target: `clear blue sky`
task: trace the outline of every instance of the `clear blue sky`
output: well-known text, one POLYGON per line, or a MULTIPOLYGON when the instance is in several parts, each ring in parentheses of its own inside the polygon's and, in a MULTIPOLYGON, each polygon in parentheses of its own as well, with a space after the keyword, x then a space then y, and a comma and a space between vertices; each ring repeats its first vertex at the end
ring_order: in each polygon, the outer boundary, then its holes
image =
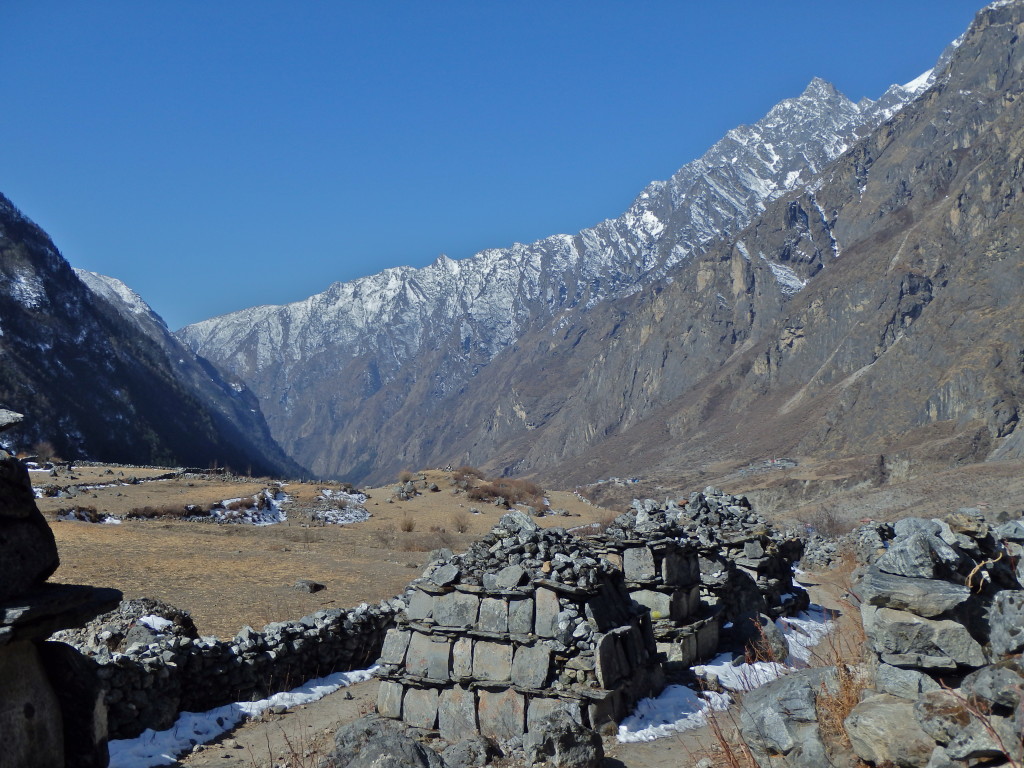
POLYGON ((245 306, 298 300, 331 284, 402 264, 424 266, 443 252, 454 258, 585 227, 620 214, 649 180, 666 178, 737 124, 757 120, 776 101, 799 94, 813 75, 828 79, 851 98, 876 97, 892 82, 907 82, 932 65, 944 46, 965 29, 982 3, 962 0, 865 0, 699 3, 688 0, 452 0, 337 2, 7 1, 0 13, 0 190, 47 231, 71 264, 121 278, 141 294, 174 327, 245 306))

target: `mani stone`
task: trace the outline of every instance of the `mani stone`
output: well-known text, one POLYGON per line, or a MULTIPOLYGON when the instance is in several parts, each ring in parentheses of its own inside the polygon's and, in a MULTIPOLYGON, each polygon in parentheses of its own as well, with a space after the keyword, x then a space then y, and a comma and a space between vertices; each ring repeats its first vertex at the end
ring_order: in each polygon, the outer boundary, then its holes
POLYGON ((560 608, 557 593, 547 588, 538 587, 535 594, 535 611, 534 632, 540 637, 553 638, 557 631, 557 619, 560 608))
POLYGON ((653 554, 648 547, 636 547, 625 550, 623 560, 624 574, 626 581, 636 582, 654 580, 657 575, 653 554))
POLYGON ((546 647, 538 644, 534 646, 519 646, 516 650, 511 670, 511 679, 514 685, 521 687, 539 689, 544 687, 547 680, 550 663, 550 650, 546 647))
POLYGON ((512 647, 506 644, 478 641, 475 645, 473 655, 473 677, 481 681, 503 682, 510 680, 512 660, 512 647))
POLYGON ((381 681, 379 686, 377 708, 379 714, 383 716, 396 719, 401 717, 401 710, 403 690, 403 686, 398 683, 390 681, 381 681))
POLYGON ((509 601, 508 616, 508 630, 510 633, 529 634, 533 632, 534 601, 530 598, 523 599, 514 599, 509 601))
POLYGON ((478 714, 480 731, 483 735, 499 741, 505 741, 522 736, 524 732, 525 714, 525 698, 510 688, 499 691, 489 691, 482 688, 478 693, 478 714))
POLYGON ((453 592, 436 597, 434 601, 433 612, 433 617, 438 626, 451 627, 468 627, 476 625, 479 601, 475 595, 461 592, 453 592))
POLYGON ((508 607, 504 600, 495 598, 485 598, 481 601, 478 625, 478 629, 489 632, 504 633, 508 631, 508 607))
POLYGON ((453 679, 470 678, 472 675, 472 639, 468 637, 460 637, 455 641, 452 651, 452 671, 451 675, 453 679))
POLYGON ((0 459, 0 602, 5 602, 41 584, 57 569, 59 562, 55 539, 43 516, 35 505, 34 495, 26 466, 13 456, 0 459))
POLYGON ((435 640, 429 636, 421 633, 413 633, 406 656, 406 671, 411 675, 439 680, 447 680, 449 676, 449 670, 451 647, 450 642, 435 640))
POLYGON ((412 726, 427 729, 434 729, 437 720, 439 697, 438 689, 432 688, 409 688, 405 694, 403 704, 403 721, 412 726))
POLYGON ((380 661, 384 664, 402 665, 405 659, 405 655, 410 643, 411 633, 408 631, 391 628, 386 634, 381 653, 380 661))
POLYGON ((470 734, 477 732, 475 696, 471 690, 456 685, 441 692, 438 713, 438 725, 441 737, 446 740, 454 743, 463 740, 470 734))

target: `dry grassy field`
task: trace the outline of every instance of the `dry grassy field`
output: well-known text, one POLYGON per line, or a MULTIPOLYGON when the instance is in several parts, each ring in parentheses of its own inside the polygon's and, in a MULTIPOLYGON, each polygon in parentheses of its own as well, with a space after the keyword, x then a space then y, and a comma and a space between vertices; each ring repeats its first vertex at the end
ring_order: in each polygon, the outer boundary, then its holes
MULTIPOLYGON (((118 588, 129 598, 150 596, 191 612, 200 633, 230 638, 245 624, 258 628, 271 621, 295 619, 324 607, 346 607, 393 596, 419 575, 430 551, 445 546, 459 552, 496 524, 505 509, 470 498, 453 484, 452 473, 433 471, 416 474, 439 487, 403 502, 395 498, 395 486, 367 489, 369 520, 347 525, 313 524, 306 513, 325 489, 340 489, 337 484, 287 483, 283 489, 293 500, 285 505, 289 520, 268 526, 186 521, 174 519, 126 520, 119 525, 57 520, 57 511, 71 507, 93 507, 99 512, 122 517, 134 508, 192 504, 203 505, 256 494, 268 485, 267 481, 199 475, 82 490, 73 498, 41 498, 37 500, 57 539, 62 564, 52 580, 118 588), (328 588, 312 594, 293 588, 299 578, 321 582, 328 588)), ((31 472, 33 485, 88 486, 156 477, 168 471, 135 468, 76 466, 71 473, 31 472)), ((610 511, 585 503, 571 493, 548 492, 552 508, 566 509, 572 515, 537 517, 539 525, 571 527, 606 519, 610 511)))

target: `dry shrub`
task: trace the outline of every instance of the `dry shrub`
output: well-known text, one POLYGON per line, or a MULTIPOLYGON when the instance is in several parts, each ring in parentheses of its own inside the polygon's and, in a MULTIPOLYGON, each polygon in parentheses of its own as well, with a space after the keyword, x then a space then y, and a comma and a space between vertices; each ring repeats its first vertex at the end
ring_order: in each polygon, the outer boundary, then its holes
POLYGON ((57 456, 55 447, 48 441, 40 441, 33 448, 35 454, 38 460, 43 463, 57 461, 59 461, 59 457, 57 456))
POLYGON ((850 532, 853 528, 852 523, 844 520, 838 510, 834 505, 826 503, 821 506, 806 519, 807 525, 813 527, 816 532, 827 538, 834 538, 850 532))
POLYGON ((240 511, 248 508, 249 505, 243 500, 237 500, 229 502, 225 505, 226 509, 230 511, 240 511))
POLYGON ((507 506, 511 507, 516 504, 526 504, 537 507, 543 505, 544 492, 537 484, 525 479, 500 478, 484 482, 473 488, 469 489, 468 494, 470 499, 481 501, 492 501, 500 497, 504 498, 507 506))
POLYGON ((456 469, 453 474, 453 480, 457 481, 464 481, 483 480, 485 477, 484 473, 480 470, 474 467, 466 465, 468 466, 462 466, 456 469))
POLYGON ((399 523, 399 527, 402 532, 409 533, 414 532, 416 525, 416 521, 409 513, 404 514, 399 523))
POLYGON ((69 508, 62 508, 56 511, 56 517, 68 517, 77 520, 93 523, 100 523, 105 516, 98 512, 95 507, 76 506, 69 508))
POLYGON ((456 532, 461 534, 467 532, 469 528, 469 518, 467 513, 463 510, 457 510, 451 514, 451 523, 452 527, 456 532))
POLYGON ((816 702, 819 730, 825 743, 849 747, 850 740, 845 728, 845 720, 860 702, 862 693, 869 685, 868 677, 859 667, 845 663, 836 664, 836 691, 832 691, 824 683, 817 694, 816 702))
POLYGON ((184 506, 171 504, 158 506, 148 505, 138 508, 134 508, 128 511, 125 515, 125 519, 180 519, 191 516, 195 514, 184 506))
POLYGON ((392 524, 373 531, 373 536, 376 542, 380 547, 388 549, 393 549, 396 538, 396 529, 392 524))
POLYGON ((399 481, 403 484, 413 480, 414 476, 412 472, 408 470, 403 470, 398 474, 399 481))
POLYGON ((615 525, 615 520, 619 515, 613 510, 608 510, 601 513, 598 522, 602 531, 606 531, 615 525))

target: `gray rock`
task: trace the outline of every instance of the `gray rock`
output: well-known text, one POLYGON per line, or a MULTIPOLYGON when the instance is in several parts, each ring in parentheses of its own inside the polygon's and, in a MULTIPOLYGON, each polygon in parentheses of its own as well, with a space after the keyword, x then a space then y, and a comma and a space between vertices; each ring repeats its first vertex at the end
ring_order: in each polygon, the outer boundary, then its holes
POLYGON ((855 754, 862 759, 876 765, 893 764, 902 768, 923 768, 930 758, 936 744, 922 729, 915 716, 913 702, 886 694, 879 694, 866 698, 856 706, 843 723, 855 754))
POLYGON ((0 433, 21 423, 24 419, 24 415, 8 409, 0 409, 0 433))
POLYGON ((504 600, 493 598, 484 598, 480 605, 478 628, 486 632, 504 633, 508 631, 508 606, 504 600))
POLYGON ((1003 590, 996 594, 989 612, 990 639, 992 654, 998 656, 1019 653, 1024 649, 1024 590, 1003 590))
POLYGON ((433 729, 437 722, 439 703, 439 688, 407 688, 404 694, 402 708, 402 717, 404 722, 412 726, 425 729, 433 729))
POLYGON ((528 732, 523 741, 527 765, 547 764, 555 768, 600 768, 604 761, 603 745, 599 735, 576 722, 569 714, 563 711, 557 711, 542 720, 538 729, 528 732))
POLYGON ((451 563, 447 563, 434 570, 430 577, 431 581, 440 586, 446 586, 457 581, 460 575, 459 567, 451 563))
POLYGON ((511 589, 519 586, 527 580, 528 575, 525 569, 517 565, 511 565, 504 568, 497 573, 495 579, 496 586, 501 589, 511 589))
POLYGON ((300 579, 295 582, 294 587, 295 590, 309 593, 313 593, 327 589, 325 584, 309 579, 300 579))
POLYGON ((762 767, 778 764, 778 756, 784 756, 783 764, 797 768, 818 768, 829 763, 816 726, 817 716, 815 703, 817 695, 823 689, 835 690, 836 677, 834 668, 813 668, 795 672, 747 693, 740 711, 740 734, 762 767))
POLYGON ((506 644, 483 641, 477 641, 474 646, 473 653, 473 676, 476 680, 499 682, 510 680, 513 655, 512 647, 506 644))
POLYGON ((477 732, 476 702, 474 692, 459 685, 443 690, 440 696, 438 711, 438 726, 441 737, 450 742, 458 742, 468 734, 477 732))
POLYGON ((410 729, 399 722, 370 715, 347 724, 335 733, 335 749, 325 758, 324 768, 444 768, 443 761, 437 753, 415 740, 410 729))
POLYGON ((545 646, 539 644, 532 646, 520 646, 516 649, 511 671, 511 679, 514 685, 527 688, 542 688, 546 685, 550 664, 550 650, 545 646))
POLYGON ((989 704, 1012 709, 1019 707, 1024 699, 1024 660, 1018 656, 982 668, 966 676, 961 683, 962 692, 983 700, 989 704))
POLYGON ((863 605, 861 609, 862 618, 871 646, 880 656, 884 662, 899 666, 916 666, 924 668, 948 668, 952 665, 979 667, 987 663, 983 649, 963 625, 951 620, 927 619, 908 612, 863 605))
POLYGON ((521 738, 525 730, 525 711, 526 707, 524 698, 512 688, 501 690, 493 690, 481 689, 478 693, 478 716, 480 732, 484 735, 502 742, 512 739, 521 738))
POLYGON ((519 510, 513 510, 501 516, 497 527, 499 527, 513 533, 528 532, 536 532, 541 528, 533 521, 529 515, 519 510))
POLYGON ((885 607, 903 611, 908 611, 927 618, 935 617, 953 610, 970 599, 972 592, 966 587, 939 580, 900 576, 885 572, 875 565, 868 567, 861 573, 857 583, 857 591, 863 601, 877 607, 885 607))
POLYGON ((899 537, 892 542, 887 550, 875 561, 875 565, 882 571, 895 575, 915 578, 932 579, 955 568, 960 556, 936 534, 917 532, 907 536, 899 537))
POLYGON ((914 712, 921 729, 932 739, 941 745, 947 745, 962 730, 971 724, 971 717, 963 697, 949 690, 935 690, 923 694, 914 704, 914 712))
POLYGON ((489 763, 500 754, 494 742, 481 735, 476 735, 460 741, 446 748, 441 754, 446 768, 479 768, 489 763))
POLYGON ((448 627, 468 627, 476 624, 478 615, 479 598, 472 594, 460 592, 453 592, 435 597, 433 607, 433 618, 438 625, 448 627))
POLYGON ((913 700, 923 693, 940 689, 940 685, 931 677, 917 670, 898 667, 888 664, 880 663, 877 668, 875 686, 878 692, 891 694, 903 698, 913 700))

